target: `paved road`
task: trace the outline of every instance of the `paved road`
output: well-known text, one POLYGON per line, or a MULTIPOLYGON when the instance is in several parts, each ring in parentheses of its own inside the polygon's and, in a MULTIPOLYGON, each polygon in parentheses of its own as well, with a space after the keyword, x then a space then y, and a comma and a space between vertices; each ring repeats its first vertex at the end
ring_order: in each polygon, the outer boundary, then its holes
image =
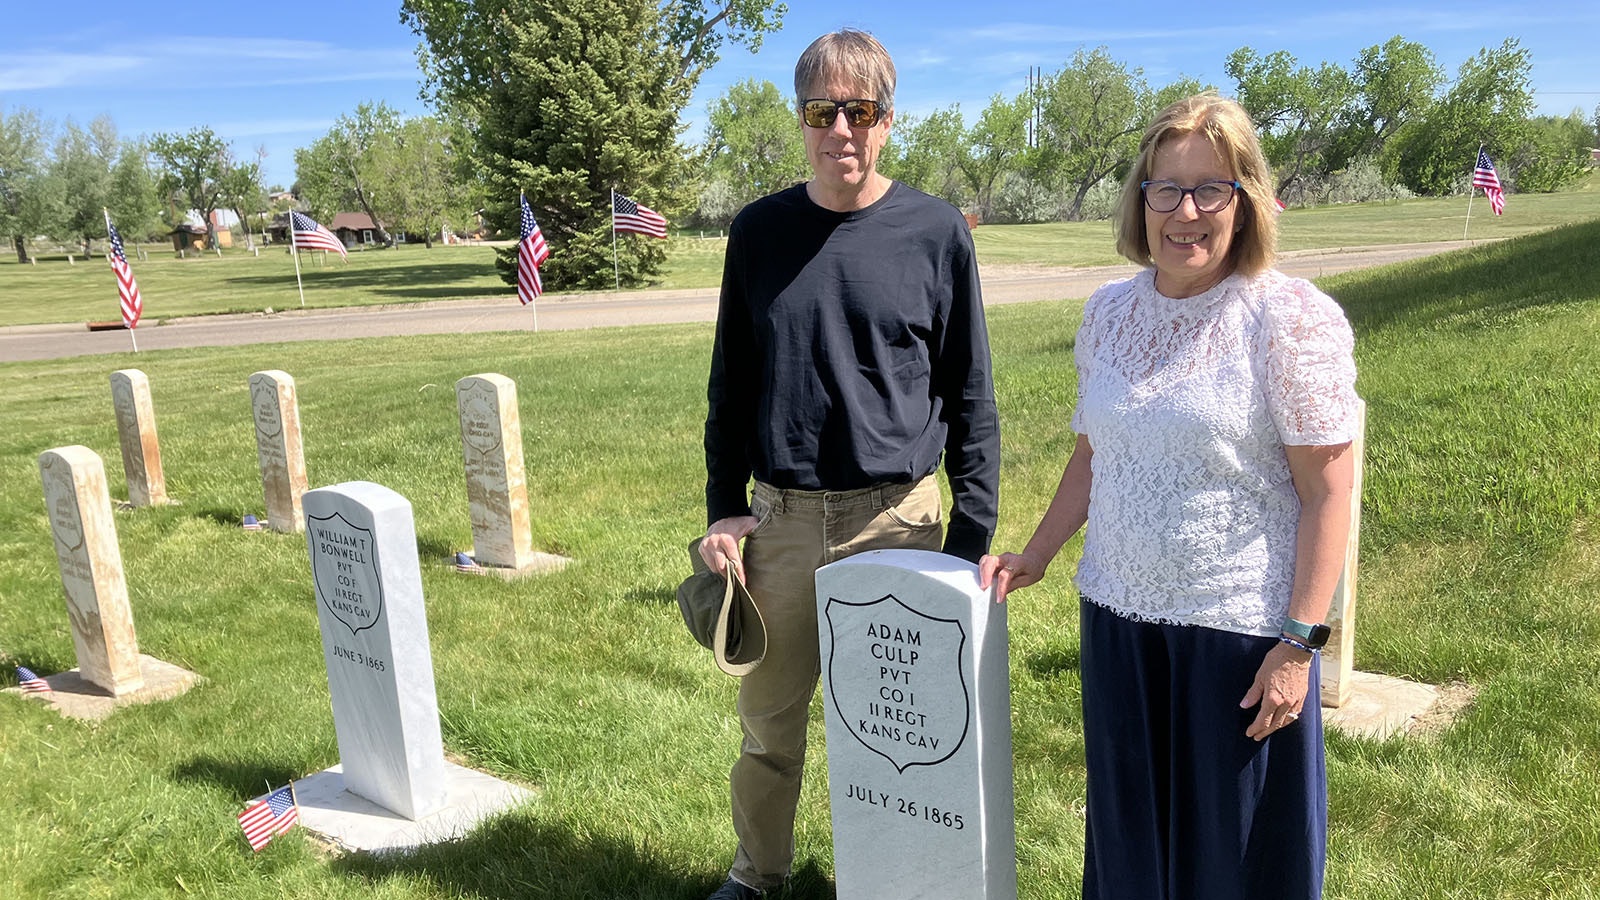
MULTIPOLYGON (((507 296, 498 298, 262 314, 203 316, 164 320, 154 328, 148 323, 136 333, 139 350, 150 350, 405 335, 444 334, 535 329, 534 313, 507 296)), ((569 330, 608 326, 713 321, 716 313, 716 289, 692 289, 548 295, 537 303, 538 330, 569 330)), ((982 278, 985 305, 1084 297, 1105 281, 1133 274, 1137 268, 1126 265, 1075 269, 1044 267, 995 267, 982 278)), ((0 361, 44 360, 73 356, 127 352, 131 338, 125 330, 89 332, 83 324, 0 327, 0 361)), ((1432 243, 1290 252, 1281 256, 1278 268, 1288 274, 1307 278, 1412 259, 1469 246, 1471 242, 1432 243)))

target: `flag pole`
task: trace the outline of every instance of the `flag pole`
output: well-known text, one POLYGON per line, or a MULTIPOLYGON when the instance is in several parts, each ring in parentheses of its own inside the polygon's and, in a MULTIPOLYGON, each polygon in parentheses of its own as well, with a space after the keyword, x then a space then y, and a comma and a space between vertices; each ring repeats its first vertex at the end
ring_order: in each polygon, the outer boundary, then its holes
MULTIPOLYGON (((1463 234, 1463 241, 1467 240, 1467 231, 1470 226, 1470 218, 1473 199, 1475 195, 1475 188, 1469 175, 1469 204, 1463 234)), ((1477 159, 1481 156, 1484 143, 1480 142, 1478 153, 1474 158, 1473 163, 1473 172, 1476 173, 1477 159)))
POLYGON ((611 190, 611 202, 612 222, 613 240, 614 274, 616 281, 616 289, 620 291, 620 271, 617 252, 617 243, 615 223, 615 212, 616 208, 615 199, 615 191, 613 187, 611 190))
MULTIPOLYGON (((532 323, 534 332, 538 333, 537 295, 528 301, 531 308, 532 306, 532 323)), ((522 208, 525 204, 525 191, 519 188, 519 224, 520 222, 520 215, 522 208)), ((519 229, 519 238, 518 253, 519 267, 523 250, 520 240, 520 226, 519 229)), ((521 278, 521 274, 519 270, 518 277, 520 283, 521 278)))
MULTIPOLYGON (((138 351, 136 338, 134 328, 128 327, 129 334, 132 347, 132 352, 137 353, 138 351)), ((103 207, 103 214, 107 226, 108 240, 111 229, 111 225, 108 208, 103 207)))
POLYGON ((288 212, 286 221, 291 242, 291 254, 294 260, 297 283, 301 308, 305 307, 301 274, 298 258, 298 249, 295 237, 295 230, 293 218, 294 213, 292 209, 288 212))

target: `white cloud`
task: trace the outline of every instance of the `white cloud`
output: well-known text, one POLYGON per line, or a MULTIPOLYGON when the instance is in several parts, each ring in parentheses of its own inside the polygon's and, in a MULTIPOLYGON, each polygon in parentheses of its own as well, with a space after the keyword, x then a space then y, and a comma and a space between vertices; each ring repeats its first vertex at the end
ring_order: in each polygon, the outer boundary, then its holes
POLYGON ((0 91, 23 91, 87 85, 104 82, 105 78, 139 68, 146 60, 137 56, 109 54, 49 53, 10 55, 5 65, 0 65, 0 91))

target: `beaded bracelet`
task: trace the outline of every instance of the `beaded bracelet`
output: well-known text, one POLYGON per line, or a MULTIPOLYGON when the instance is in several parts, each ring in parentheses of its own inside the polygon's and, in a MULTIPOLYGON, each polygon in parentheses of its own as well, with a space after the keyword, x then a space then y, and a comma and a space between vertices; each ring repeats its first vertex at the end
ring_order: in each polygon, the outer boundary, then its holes
POLYGON ((1278 640, 1283 643, 1302 651, 1313 654, 1318 652, 1317 648, 1313 648, 1307 644, 1286 635, 1279 635, 1278 640))

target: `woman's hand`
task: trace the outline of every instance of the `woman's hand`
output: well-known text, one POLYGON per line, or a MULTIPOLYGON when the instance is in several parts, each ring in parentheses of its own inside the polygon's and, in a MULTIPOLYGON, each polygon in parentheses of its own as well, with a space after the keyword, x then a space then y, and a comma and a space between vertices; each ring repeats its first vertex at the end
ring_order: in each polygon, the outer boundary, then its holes
POLYGON ((1004 603, 1009 592, 1037 583, 1042 580, 1049 562, 1036 560, 1025 551, 1021 554, 1003 553, 998 556, 986 555, 979 560, 979 588, 987 589, 993 582, 995 590, 995 603, 1004 603))
POLYGON ((1299 717, 1310 690, 1309 677, 1312 655, 1280 642, 1268 653, 1260 667, 1250 688, 1240 703, 1240 708, 1248 708, 1259 703, 1260 710, 1245 734, 1259 742, 1278 729, 1292 725, 1299 717))

